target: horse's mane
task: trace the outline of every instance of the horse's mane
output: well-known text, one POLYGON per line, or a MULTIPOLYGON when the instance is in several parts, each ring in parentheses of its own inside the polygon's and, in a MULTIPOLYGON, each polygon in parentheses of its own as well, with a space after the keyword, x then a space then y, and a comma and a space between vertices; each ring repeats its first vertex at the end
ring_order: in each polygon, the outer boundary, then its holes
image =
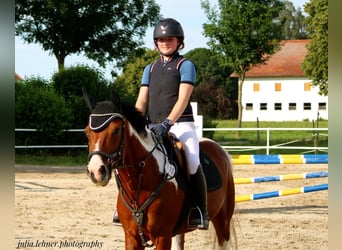
POLYGON ((140 134, 146 135, 146 117, 132 105, 126 102, 121 102, 122 111, 122 115, 126 117, 126 118, 131 124, 136 131, 140 134))
POLYGON ((114 102, 112 101, 104 101, 98 102, 94 109, 92 111, 93 114, 101 114, 114 113, 118 113, 125 117, 130 123, 135 130, 136 130, 138 134, 146 135, 146 130, 145 128, 146 124, 146 120, 143 114, 137 110, 134 106, 125 101, 121 100, 118 104, 114 104, 114 102))

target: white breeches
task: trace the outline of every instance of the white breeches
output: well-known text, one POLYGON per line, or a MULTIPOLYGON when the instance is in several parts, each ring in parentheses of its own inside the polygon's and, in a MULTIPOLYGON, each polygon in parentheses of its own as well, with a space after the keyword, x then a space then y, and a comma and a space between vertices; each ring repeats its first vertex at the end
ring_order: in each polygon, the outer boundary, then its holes
POLYGON ((185 147, 185 151, 190 172, 190 174, 195 174, 200 164, 199 153, 199 140, 196 133, 195 126, 194 122, 177 122, 171 127, 170 132, 172 133, 183 143, 185 147))

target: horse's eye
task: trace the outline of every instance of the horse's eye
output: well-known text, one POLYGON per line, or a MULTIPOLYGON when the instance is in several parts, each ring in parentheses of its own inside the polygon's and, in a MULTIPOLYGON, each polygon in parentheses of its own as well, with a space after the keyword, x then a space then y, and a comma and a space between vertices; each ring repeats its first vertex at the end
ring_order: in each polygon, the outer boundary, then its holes
POLYGON ((113 132, 114 137, 115 136, 118 136, 120 131, 119 127, 118 129, 117 127, 113 132))

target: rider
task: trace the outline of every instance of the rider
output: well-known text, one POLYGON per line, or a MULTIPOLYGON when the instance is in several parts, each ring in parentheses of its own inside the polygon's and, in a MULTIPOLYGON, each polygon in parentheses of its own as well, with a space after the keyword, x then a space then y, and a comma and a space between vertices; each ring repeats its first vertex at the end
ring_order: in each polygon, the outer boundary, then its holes
POLYGON ((155 47, 159 50, 161 56, 155 63, 147 65, 144 70, 140 89, 135 108, 145 114, 148 109, 148 115, 151 122, 149 126, 157 135, 165 137, 170 130, 184 145, 190 172, 190 181, 191 189, 199 210, 190 222, 190 226, 202 229, 207 229, 209 221, 207 210, 207 190, 205 177, 199 159, 199 143, 195 128, 193 113, 190 103, 190 99, 194 86, 196 75, 196 69, 194 64, 179 54, 178 50, 184 48, 184 33, 182 27, 179 22, 171 18, 167 18, 159 21, 154 28, 153 36, 155 47))

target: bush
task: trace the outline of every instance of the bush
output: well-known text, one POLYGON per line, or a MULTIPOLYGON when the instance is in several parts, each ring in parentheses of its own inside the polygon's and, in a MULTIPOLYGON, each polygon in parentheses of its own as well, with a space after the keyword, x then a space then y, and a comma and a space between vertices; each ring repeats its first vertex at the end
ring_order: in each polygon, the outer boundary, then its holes
POLYGON ((52 77, 52 85, 58 94, 64 97, 67 104, 71 107, 73 116, 73 120, 70 128, 82 128, 86 125, 88 121, 89 111, 83 98, 82 88, 84 88, 97 100, 103 100, 109 97, 109 93, 108 84, 104 78, 103 74, 98 69, 92 68, 88 66, 82 65, 77 65, 65 69, 60 72, 55 73, 52 77))
POLYGON ((202 84, 198 86, 194 89, 192 97, 192 101, 198 102, 199 112, 200 113, 207 116, 211 119, 228 119, 232 118, 233 107, 227 95, 226 91, 223 86, 215 86, 211 81, 207 84, 202 84))
POLYGON ((16 81, 15 86, 15 128, 25 128, 36 129, 40 131, 31 133, 24 132, 20 133, 16 133, 16 145, 23 145, 46 144, 57 143, 59 136, 63 133, 61 130, 69 128, 71 123, 72 118, 71 109, 66 104, 64 98, 58 95, 50 85, 44 80, 40 78, 32 78, 22 81, 16 81))

